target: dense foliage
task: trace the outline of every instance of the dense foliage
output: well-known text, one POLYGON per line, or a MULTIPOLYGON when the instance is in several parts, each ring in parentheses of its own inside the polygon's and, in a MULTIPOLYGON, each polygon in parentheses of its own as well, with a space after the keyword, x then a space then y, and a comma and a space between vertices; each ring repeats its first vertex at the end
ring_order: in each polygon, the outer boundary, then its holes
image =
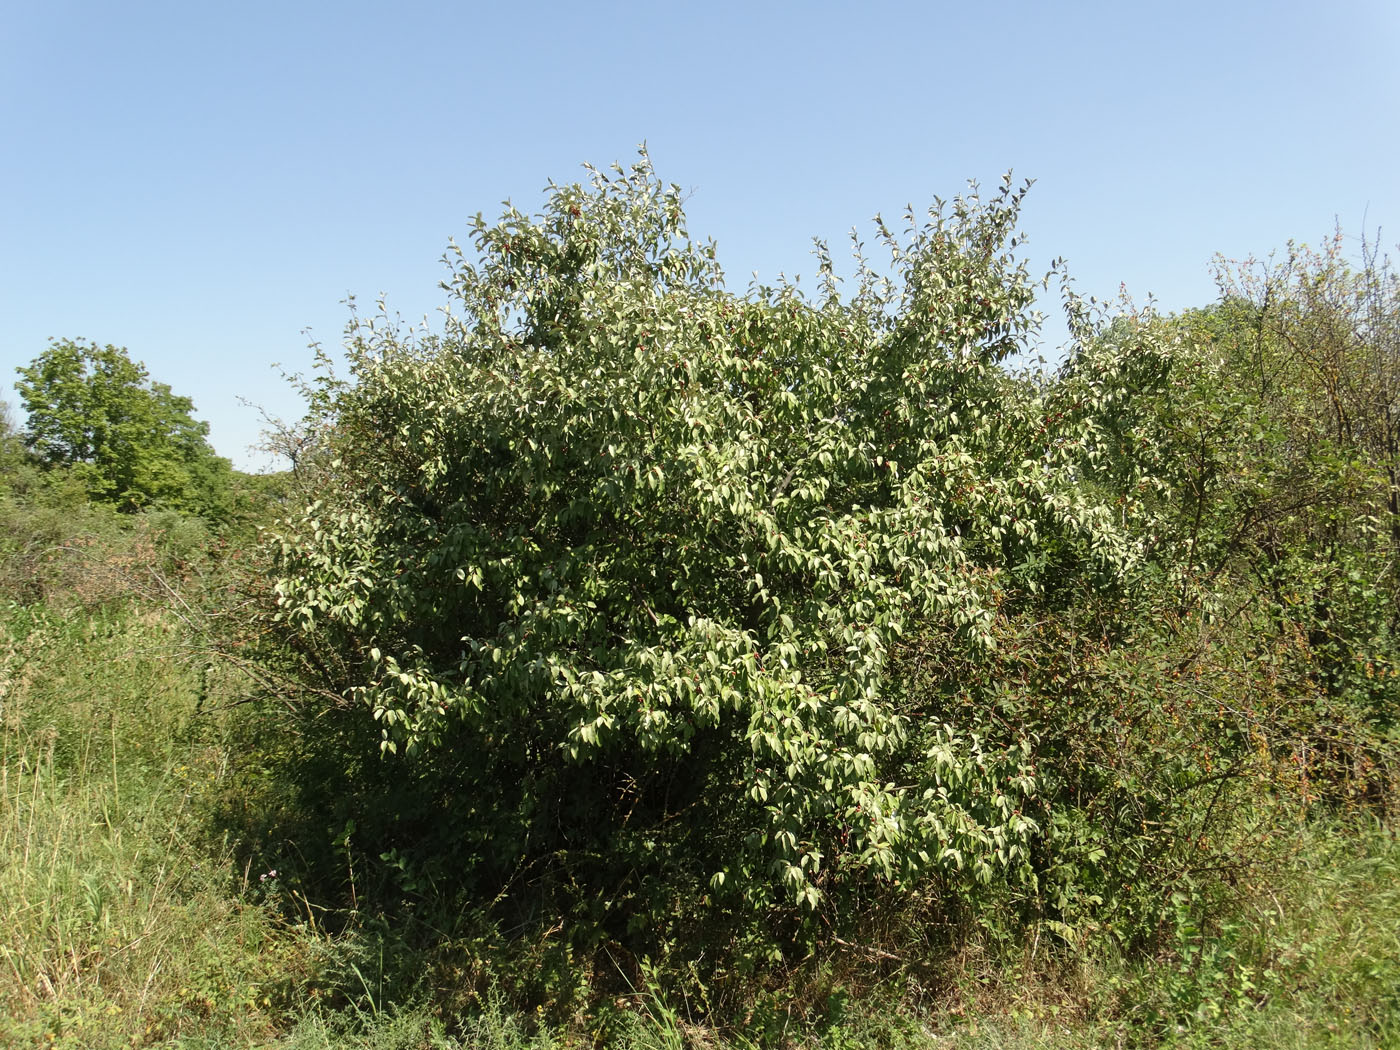
POLYGON ((1027 921, 1073 945, 1092 935, 1142 947, 1202 919, 1221 889, 1267 861, 1268 810, 1315 799, 1320 775, 1333 799, 1367 791, 1384 765, 1394 688, 1374 675, 1394 633, 1394 540, 1376 516, 1389 494, 1375 444, 1304 443, 1279 398, 1306 414, 1316 390, 1266 305, 1233 294, 1218 308, 1175 319, 1129 315, 1101 328, 1068 296, 1076 346, 1057 376, 1014 376, 1005 365, 1035 337, 1034 283, 1014 252, 1023 188, 941 202, 898 235, 880 224, 883 270, 857 250, 852 294, 844 294, 824 247, 816 296, 785 286, 728 292, 712 246, 688 237, 678 189, 657 183, 644 157, 636 166, 552 190, 545 214, 476 222, 473 255, 453 247, 443 331, 406 331, 382 316, 351 323, 348 382, 322 381, 314 421, 321 475, 314 502, 280 529, 275 621, 308 672, 356 781, 377 784, 365 805, 324 797, 328 825, 355 827, 368 857, 383 856, 405 887, 446 886, 513 925, 568 914, 571 941, 663 953, 703 929, 719 966, 862 933, 895 912, 1016 933, 1027 921), (1345 454, 1367 480, 1332 469, 1345 454))
POLYGON ((228 515, 232 467, 207 444, 208 424, 193 419, 194 403, 173 393, 168 385, 151 381, 142 363, 132 361, 125 348, 70 340, 53 340, 48 348, 20 372, 18 388, 28 419, 24 435, 26 444, 47 466, 65 468, 83 481, 92 499, 110 502, 127 511, 154 505, 218 518, 228 515))

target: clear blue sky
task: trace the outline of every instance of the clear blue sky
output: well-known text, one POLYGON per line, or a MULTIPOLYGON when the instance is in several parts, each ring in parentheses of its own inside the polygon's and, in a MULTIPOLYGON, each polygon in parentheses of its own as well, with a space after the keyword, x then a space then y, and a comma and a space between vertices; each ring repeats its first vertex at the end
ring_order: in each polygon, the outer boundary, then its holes
POLYGON ((851 226, 1014 172, 1037 180, 1023 217, 1035 268, 1062 254, 1084 293, 1154 295, 1169 310, 1211 301, 1211 255, 1263 255, 1292 239, 1319 242, 1334 226, 1400 243, 1400 4, 1393 0, 1130 3, 474 3, 248 2, 238 4, 9 0, 0 34, 0 370, 12 406, 14 372, 59 335, 123 345, 210 421, 214 446, 246 469, 266 462, 248 451, 261 423, 239 396, 286 416, 299 409, 271 365, 308 366, 305 328, 330 347, 339 342, 348 292, 369 303, 381 292, 410 321, 437 310, 442 250, 478 210, 494 216, 504 198, 534 211, 546 181, 580 178, 579 163, 627 162, 645 139, 660 177, 688 188, 691 232, 716 238, 732 286, 812 270, 811 237, 842 243, 851 226))

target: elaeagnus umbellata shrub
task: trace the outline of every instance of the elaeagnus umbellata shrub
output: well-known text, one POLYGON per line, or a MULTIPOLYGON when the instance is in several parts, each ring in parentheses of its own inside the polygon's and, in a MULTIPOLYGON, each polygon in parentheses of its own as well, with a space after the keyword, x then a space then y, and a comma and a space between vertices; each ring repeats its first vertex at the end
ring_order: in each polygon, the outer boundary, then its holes
MULTIPOLYGON (((470 249, 450 248, 445 318, 436 329, 406 329, 383 316, 353 320, 347 340, 349 378, 320 388, 317 497, 277 533, 276 619, 320 677, 312 702, 375 729, 384 780, 418 784, 422 800, 392 859, 491 899, 561 888, 594 930, 664 930, 668 917, 781 914, 799 925, 850 886, 938 887, 952 895, 992 884, 1033 889, 1041 867, 1034 843, 1047 834, 1036 739, 1013 724, 957 720, 953 676, 990 666, 1006 618, 1052 614, 1089 593, 1112 605, 1130 584, 1141 554, 1140 509, 1129 497, 1097 497, 1077 483, 1103 438, 1092 412, 1059 410, 1045 388, 1002 367, 1038 332, 1034 281, 1014 253, 1023 187, 940 202, 897 234, 878 222, 879 267, 860 253, 844 286, 820 245, 818 288, 727 288, 712 245, 688 236, 679 188, 658 183, 645 156, 629 170, 593 171, 586 185, 551 186, 544 214, 475 221, 470 249)), ((1076 397, 1120 397, 1109 371, 1076 397)))

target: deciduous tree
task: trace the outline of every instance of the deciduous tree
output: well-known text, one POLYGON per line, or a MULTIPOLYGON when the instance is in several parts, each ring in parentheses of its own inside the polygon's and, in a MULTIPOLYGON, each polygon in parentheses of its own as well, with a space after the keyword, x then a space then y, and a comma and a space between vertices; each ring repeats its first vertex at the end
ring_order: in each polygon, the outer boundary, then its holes
POLYGON ((67 468, 84 479, 92 497, 132 510, 156 504, 215 517, 225 514, 231 469, 228 461, 217 456, 207 442, 208 424, 193 419, 193 402, 172 392, 168 385, 152 381, 143 365, 132 360, 124 348, 66 339, 56 340, 28 366, 20 368, 17 388, 28 415, 25 443, 47 466, 67 468))

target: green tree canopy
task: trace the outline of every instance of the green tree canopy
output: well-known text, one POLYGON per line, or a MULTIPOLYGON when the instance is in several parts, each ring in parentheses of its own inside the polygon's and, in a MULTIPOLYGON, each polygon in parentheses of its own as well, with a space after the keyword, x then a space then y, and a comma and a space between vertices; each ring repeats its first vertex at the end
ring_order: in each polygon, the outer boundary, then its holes
POLYGON ((84 478, 92 497, 131 510, 154 504, 220 518, 226 508, 232 466, 207 444, 208 425, 193 418, 193 401, 174 394, 168 385, 151 381, 143 364, 133 361, 123 347, 64 339, 55 341, 29 365, 18 369, 21 378, 16 385, 28 416, 24 442, 44 464, 69 469, 84 478))

